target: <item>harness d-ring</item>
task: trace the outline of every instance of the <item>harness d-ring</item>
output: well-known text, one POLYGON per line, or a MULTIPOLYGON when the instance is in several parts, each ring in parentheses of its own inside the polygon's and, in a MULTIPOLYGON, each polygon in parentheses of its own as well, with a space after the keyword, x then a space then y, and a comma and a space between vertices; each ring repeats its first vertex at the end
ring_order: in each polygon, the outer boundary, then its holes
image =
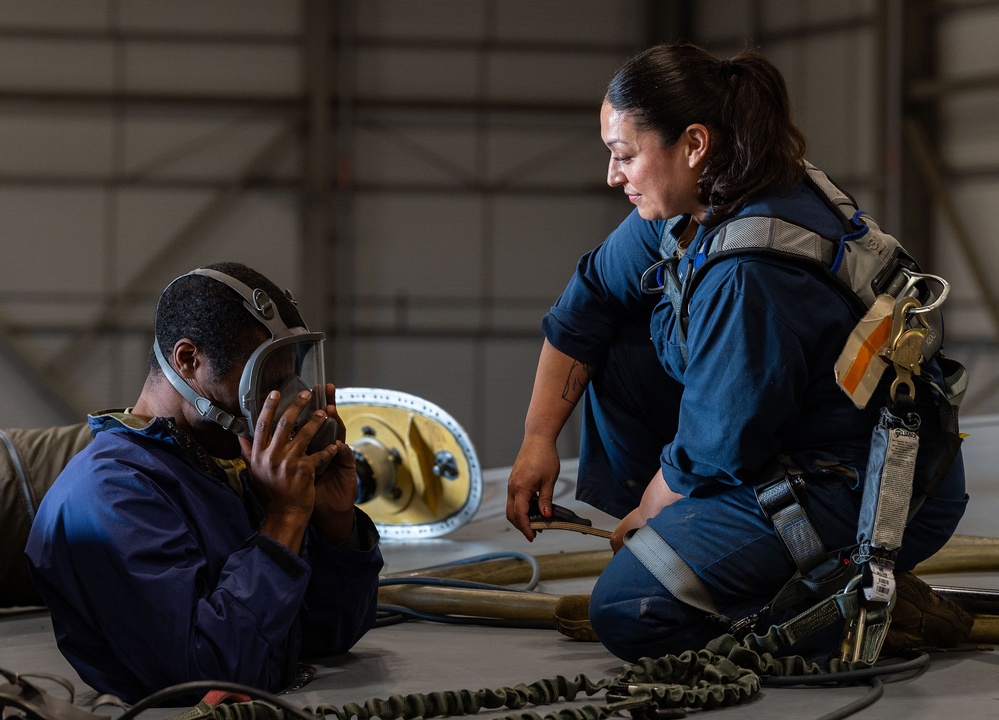
POLYGON ((943 278, 939 276, 931 274, 915 272, 903 267, 902 272, 908 279, 905 285, 899 295, 904 296, 911 292, 917 283, 922 280, 928 280, 937 283, 941 288, 939 296, 935 298, 927 305, 913 307, 906 312, 912 315, 918 315, 927 313, 940 307, 949 295, 950 289, 950 284, 943 278))
POLYGON ((640 284, 640 289, 643 294, 658 294, 663 292, 666 288, 666 284, 663 272, 663 268, 668 264, 677 262, 676 258, 668 257, 656 262, 644 271, 641 277, 640 284))

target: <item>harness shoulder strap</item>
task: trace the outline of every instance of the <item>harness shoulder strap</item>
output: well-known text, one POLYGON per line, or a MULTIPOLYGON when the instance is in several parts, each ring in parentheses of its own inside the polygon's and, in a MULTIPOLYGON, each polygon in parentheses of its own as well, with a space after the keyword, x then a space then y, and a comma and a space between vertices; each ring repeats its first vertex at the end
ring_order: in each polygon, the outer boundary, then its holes
MULTIPOLYGON (((896 239, 883 231, 867 213, 858 209, 855 201, 823 172, 806 162, 805 181, 835 214, 842 224, 844 232, 839 238, 827 238, 808 228, 786 219, 766 216, 745 216, 733 218, 721 224, 707 235, 682 282, 674 279, 677 288, 665 287, 674 307, 682 352, 686 361, 686 342, 691 297, 710 266, 723 258, 744 254, 769 255, 799 263, 805 268, 834 282, 862 313, 872 306, 879 295, 886 294, 896 297, 913 292, 913 274, 920 272, 917 264, 896 239)), ((664 244, 661 250, 668 261, 667 252, 677 259, 675 245, 668 247, 664 244)), ((932 299, 932 292, 924 288, 923 295, 932 299)))

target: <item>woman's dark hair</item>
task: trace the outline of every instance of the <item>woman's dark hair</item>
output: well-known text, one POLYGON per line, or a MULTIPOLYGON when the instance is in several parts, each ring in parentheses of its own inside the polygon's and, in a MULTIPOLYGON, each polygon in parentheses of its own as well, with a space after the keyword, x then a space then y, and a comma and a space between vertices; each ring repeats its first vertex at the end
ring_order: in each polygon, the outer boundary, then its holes
MULTIPOLYGON (((174 281, 163 291, 157 305, 155 320, 155 335, 161 349, 167 357, 178 340, 187 337, 210 359, 214 379, 220 379, 229 373, 237 362, 245 361, 261 341, 259 332, 267 330, 244 305, 244 300, 234 289, 211 277, 200 275, 184 275, 174 281)), ((252 289, 262 288, 275 304, 287 327, 305 326, 295 303, 271 281, 261 274, 242 264, 231 262, 220 262, 205 266, 230 276, 242 282, 252 289)), ((158 371, 159 365, 154 354, 150 353, 150 368, 158 371)))
POLYGON ((616 110, 629 113, 638 129, 657 131, 665 147, 673 144, 690 124, 701 123, 711 131, 712 139, 698 186, 698 200, 710 208, 706 222, 714 225, 730 216, 737 208, 751 198, 765 193, 790 191, 803 178, 806 138, 794 123, 786 85, 778 69, 758 52, 746 51, 728 60, 719 60, 703 49, 688 43, 654 45, 628 61, 614 74, 604 98, 616 110))

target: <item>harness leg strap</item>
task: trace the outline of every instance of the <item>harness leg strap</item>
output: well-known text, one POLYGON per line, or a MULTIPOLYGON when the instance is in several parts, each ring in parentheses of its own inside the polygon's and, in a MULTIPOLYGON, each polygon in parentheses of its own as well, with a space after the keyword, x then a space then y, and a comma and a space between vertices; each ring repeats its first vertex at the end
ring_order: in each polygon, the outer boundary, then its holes
POLYGON ((773 523, 778 534, 802 575, 806 574, 826 561, 828 553, 800 503, 795 491, 795 487, 804 488, 804 482, 799 476, 787 476, 755 488, 756 496, 764 512, 773 523))
POLYGON ((680 602, 714 616, 719 614, 706 586, 693 570, 655 530, 652 526, 646 525, 628 535, 624 543, 644 567, 680 602))

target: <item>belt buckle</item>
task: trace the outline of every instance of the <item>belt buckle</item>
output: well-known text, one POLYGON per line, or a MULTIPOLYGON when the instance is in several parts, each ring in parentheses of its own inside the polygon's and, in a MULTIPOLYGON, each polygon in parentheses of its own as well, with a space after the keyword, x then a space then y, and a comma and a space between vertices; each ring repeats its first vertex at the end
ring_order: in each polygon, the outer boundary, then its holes
POLYGON ((782 510, 795 504, 801 504, 795 489, 803 490, 805 486, 804 478, 797 474, 785 474, 784 477, 778 478, 754 489, 759 503, 766 514, 771 518, 782 510))

